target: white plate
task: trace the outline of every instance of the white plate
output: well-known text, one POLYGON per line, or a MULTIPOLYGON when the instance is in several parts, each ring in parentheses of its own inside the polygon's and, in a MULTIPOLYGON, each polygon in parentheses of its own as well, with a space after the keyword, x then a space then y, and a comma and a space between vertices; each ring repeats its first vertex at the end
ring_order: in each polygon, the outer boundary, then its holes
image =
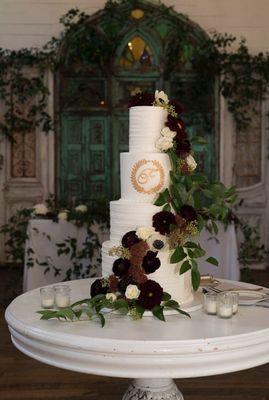
POLYGON ((239 290, 235 292, 238 292, 239 294, 239 305, 255 305, 255 304, 264 300, 268 297, 268 295, 264 293, 252 291, 243 290, 241 291, 239 290))

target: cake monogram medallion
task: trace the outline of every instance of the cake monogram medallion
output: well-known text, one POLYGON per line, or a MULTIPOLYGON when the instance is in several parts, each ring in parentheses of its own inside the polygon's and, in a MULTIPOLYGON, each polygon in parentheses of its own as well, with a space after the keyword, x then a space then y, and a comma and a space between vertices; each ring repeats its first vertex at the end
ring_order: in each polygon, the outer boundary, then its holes
POLYGON ((132 185, 135 190, 140 193, 147 194, 153 194, 159 192, 162 188, 164 184, 164 170, 160 162, 156 160, 150 160, 142 159, 135 163, 131 171, 131 179, 132 185))

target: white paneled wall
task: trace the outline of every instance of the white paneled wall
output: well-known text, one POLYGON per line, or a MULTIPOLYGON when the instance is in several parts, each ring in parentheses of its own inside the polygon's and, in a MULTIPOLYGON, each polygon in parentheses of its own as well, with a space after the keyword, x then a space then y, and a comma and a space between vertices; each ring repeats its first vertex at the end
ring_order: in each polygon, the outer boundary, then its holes
MULTIPOLYGON (((76 7, 90 14, 93 13, 104 6, 105 0, 0 0, 0 47, 16 49, 28 46, 41 46, 53 35, 57 35, 61 28, 58 21, 60 16, 64 14, 71 8, 76 7)), ((268 22, 269 12, 269 0, 169 0, 162 1, 167 5, 174 5, 176 11, 186 14, 208 32, 216 31, 232 33, 239 37, 243 36, 247 38, 249 46, 253 52, 268 50, 269 44, 269 26, 268 22)))

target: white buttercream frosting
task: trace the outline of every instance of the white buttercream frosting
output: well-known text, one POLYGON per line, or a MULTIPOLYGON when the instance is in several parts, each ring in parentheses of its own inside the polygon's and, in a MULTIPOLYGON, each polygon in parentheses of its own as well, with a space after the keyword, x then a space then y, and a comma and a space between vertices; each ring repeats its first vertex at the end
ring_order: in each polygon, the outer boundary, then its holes
POLYGON ((161 130, 164 128, 168 113, 162 107, 146 106, 138 106, 130 108, 129 141, 129 148, 130 152, 161 152, 156 147, 156 142, 160 135, 161 130))

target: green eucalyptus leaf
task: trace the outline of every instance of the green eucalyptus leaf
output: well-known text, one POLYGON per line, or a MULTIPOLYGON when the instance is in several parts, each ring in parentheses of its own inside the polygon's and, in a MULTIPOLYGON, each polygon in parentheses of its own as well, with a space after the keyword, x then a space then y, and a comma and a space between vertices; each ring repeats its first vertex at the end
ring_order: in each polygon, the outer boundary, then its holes
POLYGON ((181 261, 185 258, 186 258, 186 254, 182 246, 177 246, 174 252, 171 256, 170 261, 170 263, 177 263, 181 261))
POLYGON ((197 268, 192 268, 191 272, 192 282, 193 289, 196 291, 198 290, 200 283, 200 274, 197 268))
POLYGON ((218 266, 219 264, 218 260, 216 258, 212 257, 208 257, 206 260, 207 262, 213 265, 218 266))
POLYGON ((164 322, 165 320, 165 319, 163 311, 164 310, 163 306, 158 305, 156 306, 151 310, 154 316, 160 320, 164 322))
POLYGON ((171 295, 169 293, 165 292, 163 292, 162 301, 167 301, 171 299, 171 295))
POLYGON ((191 265, 189 260, 187 260, 183 262, 180 269, 180 275, 181 275, 191 269, 192 266, 191 265))

